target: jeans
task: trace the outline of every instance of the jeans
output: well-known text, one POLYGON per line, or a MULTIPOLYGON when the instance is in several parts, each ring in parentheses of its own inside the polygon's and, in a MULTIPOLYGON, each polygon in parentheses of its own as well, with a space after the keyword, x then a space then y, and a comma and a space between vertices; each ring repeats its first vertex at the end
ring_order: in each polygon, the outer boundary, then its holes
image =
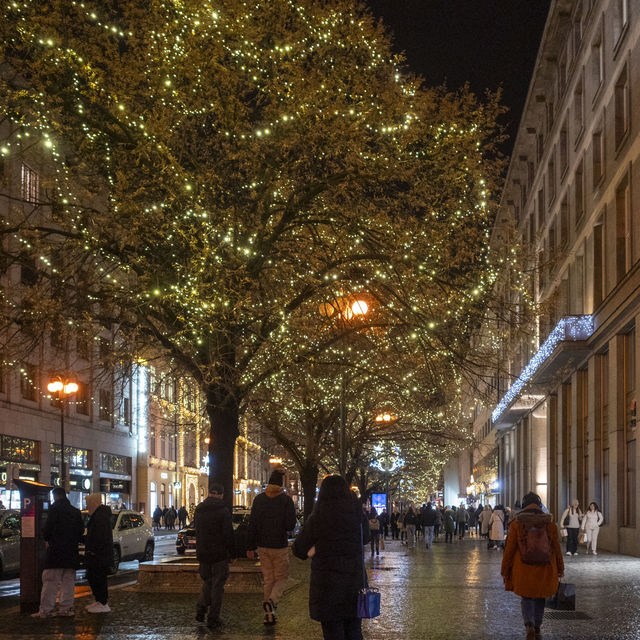
POLYGON ((537 628, 540 628, 543 620, 545 604, 545 598, 529 598, 521 597, 521 609, 523 618, 525 625, 530 624, 537 628))
POLYGON ((56 568, 52 569, 45 569, 42 574, 42 580, 43 584, 39 610, 41 614, 51 614, 55 606, 57 597, 59 592, 59 609, 66 612, 73 611, 74 607, 75 579, 75 569, 71 568, 56 568))
POLYGON ((415 539, 416 525, 410 524, 405 526, 407 537, 407 545, 412 548, 415 544, 415 539))
POLYGON ((108 598, 108 588, 107 577, 108 569, 105 567, 88 565, 86 571, 86 577, 96 601, 102 604, 107 604, 108 598))
POLYGON ((341 620, 329 621, 321 621, 324 640, 362 640, 361 621, 359 618, 346 618, 341 620))
POLYGON ((578 540, 579 528, 567 528, 567 537, 566 548, 567 552, 576 553, 578 549, 578 540))
POLYGON ((264 582, 263 589, 264 587, 264 602, 271 600, 276 605, 282 596, 287 585, 289 574, 289 551, 288 547, 280 548, 272 548, 258 547, 258 550, 264 582))
POLYGON ((434 526, 425 526, 424 529, 424 533, 426 546, 431 546, 433 542, 434 534, 434 526))
POLYGON ((224 589, 224 585, 229 575, 229 565, 227 560, 220 561, 211 563, 201 562, 199 566, 199 573, 203 581, 201 592, 197 605, 197 609, 205 614, 208 611, 208 621, 215 621, 219 619, 224 589))

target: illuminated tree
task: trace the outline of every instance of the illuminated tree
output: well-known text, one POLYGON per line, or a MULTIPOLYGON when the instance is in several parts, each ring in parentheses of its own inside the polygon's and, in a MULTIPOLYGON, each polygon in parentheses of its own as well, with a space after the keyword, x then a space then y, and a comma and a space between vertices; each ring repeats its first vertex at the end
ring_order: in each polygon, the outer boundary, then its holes
MULTIPOLYGON (((50 305, 34 299, 37 282, 4 297, 14 326, 45 326, 52 316, 65 319, 70 332, 88 331, 93 322, 114 332, 113 345, 133 360, 160 357, 170 360, 201 387, 211 428, 211 480, 222 481, 231 500, 234 445, 240 412, 255 386, 290 364, 302 364, 338 340, 307 330, 321 303, 365 292, 374 307, 385 311, 381 324, 416 342, 430 362, 464 358, 465 342, 495 278, 485 247, 498 166, 490 158, 496 141, 495 119, 500 110, 494 98, 481 103, 465 90, 456 95, 425 87, 405 73, 391 53, 388 38, 365 9, 345 0, 318 3, 311 0, 223 1, 116 1, 28 0, 3 4, 0 101, 2 158, 11 166, 38 158, 45 178, 35 201, 15 203, 16 191, 6 191, 5 252, 27 257, 45 278, 60 277, 71 298, 50 305)), ((434 388, 422 390, 429 397, 443 381, 433 380, 434 388)))

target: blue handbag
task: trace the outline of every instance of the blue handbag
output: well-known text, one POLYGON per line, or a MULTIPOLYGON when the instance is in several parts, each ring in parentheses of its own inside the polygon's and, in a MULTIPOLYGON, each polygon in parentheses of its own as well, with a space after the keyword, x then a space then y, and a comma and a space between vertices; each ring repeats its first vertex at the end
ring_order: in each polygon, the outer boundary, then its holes
POLYGON ((363 578, 363 587, 358 594, 357 603, 357 618, 373 618, 380 615, 380 611, 381 597, 378 589, 369 587, 364 560, 364 549, 362 525, 361 526, 361 542, 362 556, 363 578))

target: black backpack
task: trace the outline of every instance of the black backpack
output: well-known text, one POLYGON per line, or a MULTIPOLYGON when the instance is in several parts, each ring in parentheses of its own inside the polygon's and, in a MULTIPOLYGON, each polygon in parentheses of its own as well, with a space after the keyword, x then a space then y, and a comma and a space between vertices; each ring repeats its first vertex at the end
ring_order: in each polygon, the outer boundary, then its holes
POLYGON ((523 534, 518 543, 521 559, 524 564, 533 565, 545 565, 550 562, 552 554, 552 549, 548 526, 547 522, 536 524, 531 524, 523 525, 523 534))

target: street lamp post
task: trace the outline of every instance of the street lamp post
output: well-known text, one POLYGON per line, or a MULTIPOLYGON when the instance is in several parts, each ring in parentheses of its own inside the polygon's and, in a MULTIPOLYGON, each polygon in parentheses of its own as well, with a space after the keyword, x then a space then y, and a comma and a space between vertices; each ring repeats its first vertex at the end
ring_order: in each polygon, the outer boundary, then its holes
POLYGON ((48 383, 47 388, 49 392, 56 395, 60 404, 60 485, 67 493, 68 487, 66 469, 64 434, 64 425, 65 399, 69 396, 75 394, 78 390, 78 385, 75 381, 69 380, 63 380, 59 376, 48 383))
MULTIPOLYGON (((329 318, 336 314, 337 324, 342 324, 343 326, 357 316, 365 316, 369 310, 368 303, 361 299, 357 299, 350 301, 345 298, 337 298, 334 303, 326 302, 320 305, 319 311, 322 316, 329 318)), ((341 376, 341 384, 339 404, 339 436, 338 443, 339 453, 338 462, 339 474, 344 477, 346 475, 347 465, 346 428, 347 417, 346 394, 347 381, 345 373, 343 369, 341 376)))

